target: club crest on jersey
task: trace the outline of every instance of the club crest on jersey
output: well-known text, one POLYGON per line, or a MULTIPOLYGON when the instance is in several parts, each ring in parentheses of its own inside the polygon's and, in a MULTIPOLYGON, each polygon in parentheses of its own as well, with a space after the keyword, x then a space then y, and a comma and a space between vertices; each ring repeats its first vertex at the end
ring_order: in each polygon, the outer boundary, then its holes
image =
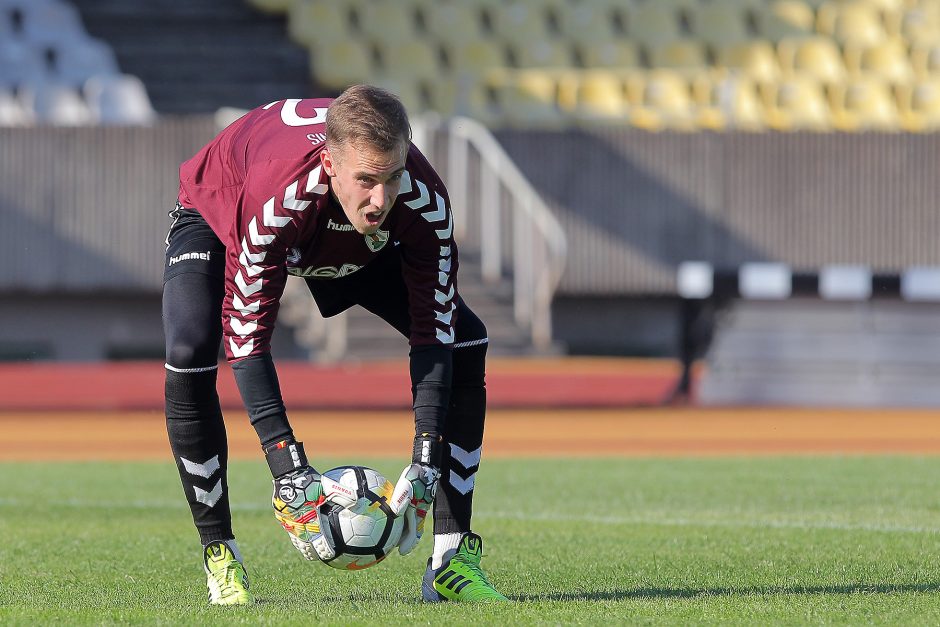
POLYGON ((374 233, 363 236, 370 251, 377 252, 383 248, 388 241, 389 235, 389 231, 378 230, 374 233))

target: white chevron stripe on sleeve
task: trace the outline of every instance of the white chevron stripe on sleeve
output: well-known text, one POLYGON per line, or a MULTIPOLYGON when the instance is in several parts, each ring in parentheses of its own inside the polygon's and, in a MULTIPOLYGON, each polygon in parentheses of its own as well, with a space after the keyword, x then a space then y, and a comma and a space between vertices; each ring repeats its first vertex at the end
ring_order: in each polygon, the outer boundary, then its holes
POLYGON ((298 200, 296 196, 299 181, 293 181, 285 190, 283 205, 285 209, 293 211, 303 211, 310 205, 312 201, 306 200, 298 200))
POLYGON ((258 253, 251 253, 248 249, 247 240, 243 237, 241 241, 242 249, 242 253, 249 262, 253 264, 259 263, 264 260, 266 254, 265 250, 258 253))
POLYGON ((403 173, 399 188, 399 195, 405 195, 411 192, 413 188, 412 185, 412 180, 408 171, 407 170, 403 173))
POLYGON ((244 357, 249 355, 252 351, 254 347, 254 340, 250 339, 240 347, 235 342, 233 338, 229 338, 230 342, 230 347, 233 357, 244 357))
POLYGON ((242 252, 239 257, 239 262, 246 271, 249 277, 253 277, 258 275, 266 269, 262 266, 256 265, 251 265, 244 252, 242 252))
POLYGON ((452 302, 450 311, 446 313, 443 313, 436 311, 435 312, 436 321, 441 323, 445 325, 451 325, 451 321, 453 313, 456 309, 456 307, 452 302))
POLYGON ((202 503, 211 508, 218 502, 221 497, 222 493, 221 479, 216 482, 216 483, 212 490, 208 492, 198 487, 194 486, 195 496, 197 501, 202 503))
POLYGON ((237 318, 230 316, 230 326, 236 334, 243 338, 247 337, 250 334, 257 330, 258 325, 256 321, 251 321, 247 323, 244 323, 237 318))
POLYGON ((451 250, 450 246, 441 246, 440 249, 440 256, 443 257, 449 257, 451 254, 451 250))
POLYGON ((448 257, 439 260, 439 269, 440 271, 449 273, 451 270, 451 259, 448 257))
POLYGON ((436 211, 430 211, 420 214, 429 222, 438 222, 444 219, 447 215, 447 210, 445 200, 435 191, 435 198, 437 207, 436 211))
POLYGON ((472 451, 468 451, 457 445, 450 442, 451 457, 457 461, 466 468, 469 469, 479 464, 481 459, 482 447, 479 447, 472 451))
POLYGON ((443 344, 452 344, 454 341, 454 332, 452 328, 451 328, 446 332, 439 329, 435 329, 436 333, 436 339, 443 344))
POLYGON ((263 246, 272 242, 275 238, 274 234, 268 235, 261 235, 258 231, 257 222, 254 216, 249 223, 249 237, 252 244, 256 246, 263 246))
POLYGON ((427 187, 422 181, 415 181, 416 184, 420 193, 419 197, 413 200, 405 202, 406 205, 412 209, 419 209, 429 204, 430 198, 427 187))
POLYGON ((453 227, 453 218, 452 213, 448 213, 448 226, 443 229, 435 230, 435 232, 439 238, 445 240, 450 238, 452 233, 453 227))
POLYGON ((247 315, 251 313, 257 313, 260 306, 260 301, 253 301, 246 304, 233 292, 233 307, 244 315, 247 315))
POLYGON ((292 221, 292 218, 288 216, 278 216, 274 213, 275 205, 275 198, 271 197, 264 205, 263 210, 263 222, 265 226, 276 228, 280 228, 292 221))
POLYGON ((455 293, 454 287, 452 285, 448 293, 445 294, 439 290, 435 290, 435 299, 439 304, 444 305, 448 303, 453 297, 455 293))
POLYGON ((196 463, 182 457, 180 459, 185 469, 189 474, 205 478, 211 477, 220 467, 219 456, 215 455, 204 463, 196 463))
POLYGON ((305 189, 305 191, 309 193, 311 192, 318 195, 323 195, 328 189, 328 185, 324 183, 319 183, 322 165, 318 165, 309 173, 305 189))
POLYGON ((240 270, 236 272, 234 280, 240 291, 245 297, 249 297, 262 289, 264 279, 259 279, 250 284, 246 282, 240 270))
POLYGON ((449 477, 449 483, 459 492, 465 495, 474 489, 475 481, 475 473, 466 479, 464 479, 451 470, 449 477))

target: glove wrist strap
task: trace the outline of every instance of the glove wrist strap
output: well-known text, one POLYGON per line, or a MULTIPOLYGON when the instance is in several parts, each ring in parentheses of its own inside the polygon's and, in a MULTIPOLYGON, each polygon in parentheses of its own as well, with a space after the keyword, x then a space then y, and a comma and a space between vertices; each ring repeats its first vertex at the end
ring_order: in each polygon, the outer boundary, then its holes
POLYGON ((436 469, 440 468, 443 445, 442 437, 423 433, 423 434, 416 436, 414 440, 413 455, 412 459, 413 463, 418 463, 434 467, 436 469))
POLYGON ((264 447, 264 451, 266 460, 273 477, 277 478, 291 472, 309 465, 304 450, 302 442, 283 440, 264 447))

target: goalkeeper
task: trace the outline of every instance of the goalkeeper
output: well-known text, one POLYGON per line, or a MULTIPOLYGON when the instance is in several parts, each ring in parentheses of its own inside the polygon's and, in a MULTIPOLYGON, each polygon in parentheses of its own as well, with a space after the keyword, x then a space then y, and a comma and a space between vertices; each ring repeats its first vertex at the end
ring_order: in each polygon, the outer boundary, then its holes
POLYGON ((163 313, 166 342, 166 421, 171 448, 202 544, 210 604, 251 604, 248 576, 234 538, 229 502, 226 433, 216 388, 218 350, 221 341, 273 477, 275 515, 296 547, 309 559, 317 559, 316 505, 331 497, 292 431, 282 399, 269 347, 287 275, 303 276, 320 312, 329 318, 358 303, 409 338, 415 431, 411 460, 395 487, 392 508, 406 519, 399 552, 410 553, 420 539, 428 509, 434 508, 434 542, 421 588, 424 601, 504 600, 479 568, 483 541, 470 530, 471 508, 484 431, 486 328, 457 293, 457 259, 450 202, 444 184, 413 144, 406 110, 393 94, 359 84, 334 99, 281 100, 253 110, 232 124, 180 167, 180 190, 166 242, 163 313))

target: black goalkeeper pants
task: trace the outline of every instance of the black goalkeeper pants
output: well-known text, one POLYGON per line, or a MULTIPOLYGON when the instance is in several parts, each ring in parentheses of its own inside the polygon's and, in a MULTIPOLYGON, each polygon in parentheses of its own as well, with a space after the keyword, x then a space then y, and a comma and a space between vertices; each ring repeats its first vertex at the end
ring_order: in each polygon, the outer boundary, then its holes
MULTIPOLYGON (((227 476, 227 438, 216 388, 217 368, 222 331, 221 314, 224 286, 225 247, 198 213, 178 206, 170 215, 174 219, 167 238, 164 282, 163 317, 166 345, 165 409, 169 440, 193 518, 204 544, 217 539, 233 538, 227 476)), ((485 418, 485 360, 488 341, 485 326, 462 299, 457 302, 451 400, 443 431, 445 445, 439 489, 434 508, 434 533, 469 532, 476 475, 480 461, 485 418)), ((331 317, 357 304, 378 316, 408 338, 410 330, 407 290, 401 272, 401 258, 395 246, 354 274, 339 279, 306 281, 323 316, 331 317)), ((402 442, 403 460, 410 458, 410 442, 402 442)), ((307 446, 314 456, 318 449, 307 446)))

